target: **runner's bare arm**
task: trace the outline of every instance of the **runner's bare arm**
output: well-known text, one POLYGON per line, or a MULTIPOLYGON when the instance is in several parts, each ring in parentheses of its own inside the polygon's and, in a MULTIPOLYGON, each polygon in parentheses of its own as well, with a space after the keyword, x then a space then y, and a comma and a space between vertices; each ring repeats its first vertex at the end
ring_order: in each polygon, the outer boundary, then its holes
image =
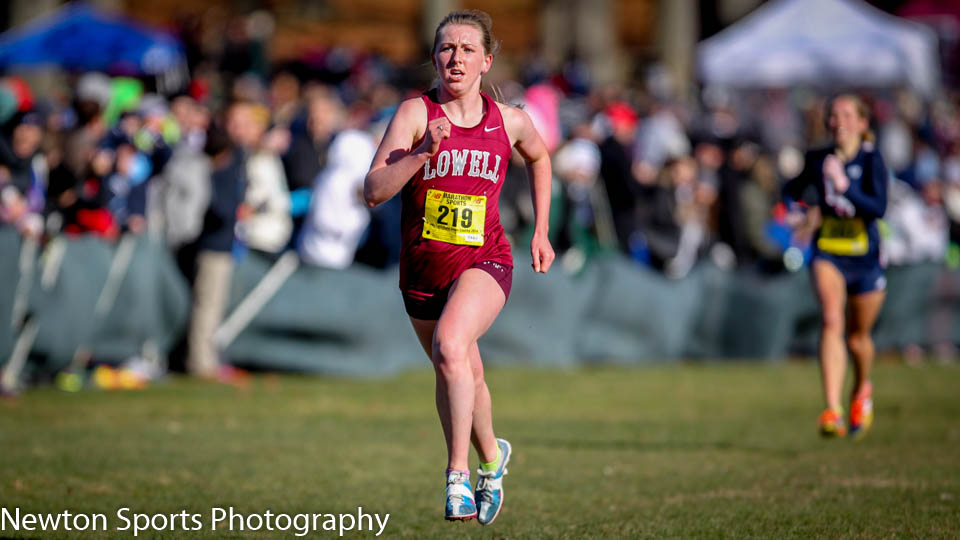
POLYGON ((436 151, 440 140, 449 136, 449 123, 433 121, 428 126, 426 108, 420 98, 413 98, 402 102, 390 123, 375 155, 369 171, 365 177, 363 195, 368 206, 372 207, 387 201, 397 193, 436 151), (425 139, 421 145, 414 150, 413 146, 424 134, 428 130, 425 139))
POLYGON ((530 184, 535 213, 535 228, 531 246, 531 254, 533 258, 533 267, 536 272, 546 273, 555 258, 554 252, 548 239, 549 225, 549 212, 551 192, 552 172, 549 154, 543 141, 527 113, 520 109, 508 107, 502 108, 509 136, 515 147, 524 159, 530 184))

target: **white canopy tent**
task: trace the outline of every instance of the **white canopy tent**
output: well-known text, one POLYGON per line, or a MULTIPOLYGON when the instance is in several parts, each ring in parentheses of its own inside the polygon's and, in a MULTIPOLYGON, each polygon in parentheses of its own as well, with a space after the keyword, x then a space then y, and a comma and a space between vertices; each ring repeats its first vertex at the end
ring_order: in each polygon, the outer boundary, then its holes
POLYGON ((859 0, 776 0, 760 7, 741 21, 698 45, 699 74, 703 83, 731 87, 775 87, 801 85, 843 87, 887 87, 907 85, 926 95, 932 94, 940 84, 937 36, 924 26, 885 13, 859 0))

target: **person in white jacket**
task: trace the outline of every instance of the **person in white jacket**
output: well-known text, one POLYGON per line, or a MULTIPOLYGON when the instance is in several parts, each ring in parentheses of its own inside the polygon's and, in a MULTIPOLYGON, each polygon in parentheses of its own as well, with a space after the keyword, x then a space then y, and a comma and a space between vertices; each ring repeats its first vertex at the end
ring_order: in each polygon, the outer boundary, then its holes
POLYGON ((376 150, 374 138, 367 132, 349 128, 337 134, 329 147, 326 166, 319 173, 314 184, 310 207, 299 243, 298 250, 302 260, 313 265, 341 269, 350 266, 370 220, 369 211, 363 200, 363 190, 364 180, 376 150))

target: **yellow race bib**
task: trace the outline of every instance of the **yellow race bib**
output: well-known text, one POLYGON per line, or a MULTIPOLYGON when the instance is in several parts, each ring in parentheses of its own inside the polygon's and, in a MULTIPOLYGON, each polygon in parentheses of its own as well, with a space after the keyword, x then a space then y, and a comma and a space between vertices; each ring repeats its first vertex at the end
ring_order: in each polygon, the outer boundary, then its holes
POLYGON ((426 194, 424 224, 422 237, 428 239, 460 245, 482 246, 484 242, 484 233, 486 206, 486 196, 449 193, 439 190, 429 189, 426 194))
POLYGON ((864 255, 868 252, 869 242, 865 224, 861 218, 847 218, 825 217, 822 224, 817 245, 821 251, 835 255, 850 256, 864 255))

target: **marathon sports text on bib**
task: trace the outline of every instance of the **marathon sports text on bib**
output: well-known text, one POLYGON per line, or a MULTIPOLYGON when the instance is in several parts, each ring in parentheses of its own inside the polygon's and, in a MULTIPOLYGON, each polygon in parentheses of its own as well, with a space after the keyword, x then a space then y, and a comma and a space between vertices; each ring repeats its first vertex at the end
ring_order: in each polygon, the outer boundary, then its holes
POLYGON ((862 219, 858 218, 847 218, 825 217, 821 228, 817 246, 821 251, 835 255, 850 256, 864 255, 868 252, 869 244, 866 227, 862 219))
POLYGON ((484 242, 484 231, 486 215, 486 197, 479 195, 470 195, 454 193, 449 193, 439 190, 429 189, 426 195, 424 223, 422 237, 428 239, 459 245, 482 246, 484 242))

